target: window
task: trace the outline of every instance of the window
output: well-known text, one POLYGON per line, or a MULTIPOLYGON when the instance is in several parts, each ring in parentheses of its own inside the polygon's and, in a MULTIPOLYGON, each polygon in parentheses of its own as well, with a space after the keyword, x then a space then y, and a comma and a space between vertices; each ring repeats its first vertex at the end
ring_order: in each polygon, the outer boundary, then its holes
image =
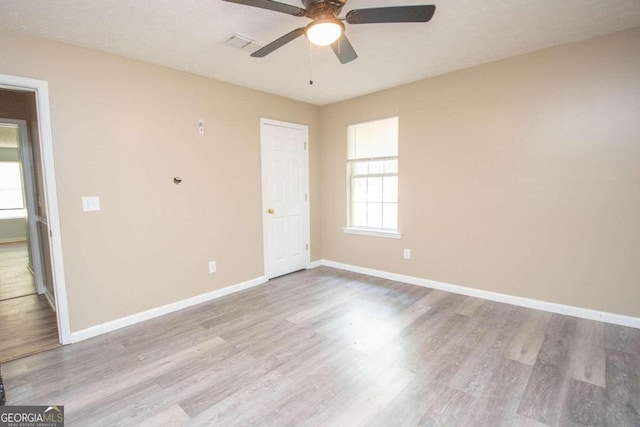
POLYGON ((0 162, 0 218, 17 218, 24 217, 25 213, 20 166, 18 162, 0 162))
POLYGON ((348 156, 347 160, 349 197, 349 215, 347 232, 353 229, 393 233, 397 233, 398 227, 398 117, 384 119, 365 123, 350 125, 348 129, 348 156))

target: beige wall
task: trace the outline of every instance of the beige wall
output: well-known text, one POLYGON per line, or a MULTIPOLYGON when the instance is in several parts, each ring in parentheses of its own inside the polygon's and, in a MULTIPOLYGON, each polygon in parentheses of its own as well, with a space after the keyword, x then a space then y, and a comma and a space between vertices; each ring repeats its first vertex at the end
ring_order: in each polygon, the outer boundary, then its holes
POLYGON ((630 31, 508 59, 324 107, 321 111, 323 252, 325 259, 519 296, 640 317, 640 28, 630 31), (346 224, 346 125, 396 114, 400 116, 400 240, 343 234, 342 229, 346 224), (412 260, 402 259, 402 248, 412 248, 412 260))
POLYGON ((49 81, 56 175, 71 329, 75 331, 258 277, 263 275, 259 118, 265 117, 310 125, 312 260, 320 256, 319 192, 318 107, 193 75, 91 50, 0 31, 0 73, 49 81), (82 213, 81 196, 100 195, 102 212, 82 213), (209 274, 207 270, 209 260, 217 260, 218 273, 209 274), (203 138, 198 135, 197 122, 204 118, 206 133, 203 138), (180 187, 172 183, 174 175, 184 178, 180 187))
POLYGON ((640 317, 640 128, 637 118, 640 107, 640 29, 630 31, 481 66, 321 108, 229 84, 86 49, 0 31, 0 73, 49 81, 56 173, 72 332, 263 275, 260 171, 259 120, 260 116, 310 125, 312 259, 322 258, 494 291, 640 317), (346 219, 346 125, 396 114, 400 115, 400 223, 403 239, 397 240, 342 234, 346 219), (100 195, 102 212, 82 213, 81 196, 100 195), (197 119, 205 119, 206 136, 197 135, 197 119), (207 261, 217 260, 218 273, 207 274, 207 261), (413 260, 402 260, 402 248, 412 248, 413 260), (180 187, 171 183, 174 175, 184 178, 180 187))
POLYGON ((27 239, 27 224, 25 218, 16 218, 12 219, 0 219, 0 243, 4 242, 21 241, 27 239))
POLYGON ((0 162, 16 162, 20 161, 20 157, 17 148, 8 148, 0 147, 0 162))

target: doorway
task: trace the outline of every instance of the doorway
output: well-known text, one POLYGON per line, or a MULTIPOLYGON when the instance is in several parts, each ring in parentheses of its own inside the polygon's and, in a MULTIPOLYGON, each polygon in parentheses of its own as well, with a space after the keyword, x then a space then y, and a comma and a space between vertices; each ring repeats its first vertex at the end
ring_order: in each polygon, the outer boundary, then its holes
MULTIPOLYGON (((16 164, 4 169, 11 175, 13 182, 19 181, 19 187, 14 184, 2 186, 11 206, 14 223, 21 226, 13 229, 21 232, 3 240, 0 233, 0 258, 12 265, 11 269, 3 264, 1 273, 9 272, 14 266, 20 272, 11 276, 26 278, 21 291, 16 291, 8 298, 0 292, 0 362, 41 351, 62 344, 70 343, 70 336, 63 265, 54 171, 47 82, 43 81, 0 74, 0 135, 12 157, 0 157, 16 164), (17 141, 9 142, 8 134, 17 135, 17 141)), ((5 288, 6 279, 0 276, 0 288, 5 288)))
POLYGON ((263 228, 265 263, 265 276, 270 279, 308 267, 310 260, 309 180, 308 165, 308 126, 294 124, 267 119, 261 119, 262 183, 263 205, 263 228))
POLYGON ((35 110, 35 95, 4 90, 0 90, 0 141, 0 315, 3 321, 0 327, 0 363, 59 346, 55 306, 55 295, 52 284, 51 268, 44 265, 51 262, 48 255, 48 234, 42 224, 46 224, 46 218, 41 213, 46 212, 41 191, 42 185, 41 166, 35 162, 33 152, 39 145, 38 141, 31 142, 31 138, 37 138, 37 133, 29 130, 37 126, 37 114, 35 110), (20 117, 22 118, 3 118, 4 116, 20 117))

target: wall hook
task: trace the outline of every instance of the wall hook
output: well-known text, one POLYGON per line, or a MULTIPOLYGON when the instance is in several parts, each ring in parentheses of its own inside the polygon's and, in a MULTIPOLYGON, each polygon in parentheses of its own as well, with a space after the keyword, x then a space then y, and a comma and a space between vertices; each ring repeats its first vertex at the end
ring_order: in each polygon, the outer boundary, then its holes
POLYGON ((174 183, 174 184, 178 185, 182 182, 182 178, 178 177, 174 177, 173 181, 174 183))

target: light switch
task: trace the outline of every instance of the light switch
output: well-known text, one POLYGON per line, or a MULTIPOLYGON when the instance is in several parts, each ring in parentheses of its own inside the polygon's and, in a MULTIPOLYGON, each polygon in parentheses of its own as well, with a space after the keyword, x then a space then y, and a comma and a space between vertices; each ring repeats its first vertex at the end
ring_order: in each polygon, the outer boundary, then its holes
POLYGON ((100 200, 98 196, 84 196, 86 197, 82 197, 82 203, 83 211, 87 212, 94 211, 100 211, 100 200))

